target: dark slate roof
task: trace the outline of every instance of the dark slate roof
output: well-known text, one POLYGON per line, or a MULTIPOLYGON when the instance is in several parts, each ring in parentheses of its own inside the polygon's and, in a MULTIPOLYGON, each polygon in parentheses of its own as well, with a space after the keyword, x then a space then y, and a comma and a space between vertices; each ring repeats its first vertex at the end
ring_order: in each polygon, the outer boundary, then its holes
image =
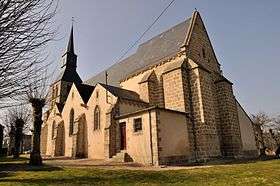
POLYGON ((68 69, 64 67, 61 71, 56 80, 55 81, 55 82, 59 81, 63 80, 61 81, 72 82, 76 82, 74 83, 78 84, 82 83, 82 81, 80 77, 76 71, 74 70, 68 69))
MULTIPOLYGON (((185 21, 181 23, 158 35, 144 43, 139 46, 135 54, 133 54, 120 62, 112 66, 106 70, 108 73, 108 82, 110 85, 119 86, 119 81, 126 78, 127 76, 140 70, 141 69, 146 68, 150 66, 161 62, 161 60, 167 57, 171 56, 180 51, 183 44, 184 43, 191 20, 191 17, 185 21)), ((100 82, 105 83, 105 71, 104 71, 84 82, 87 84, 94 85, 100 82)))
POLYGON ((134 101, 146 103, 144 102, 139 98, 139 94, 136 93, 136 92, 128 90, 113 86, 104 84, 102 83, 98 83, 111 93, 115 96, 123 99, 134 101))
POLYGON ((75 84, 75 86, 76 86, 78 90, 80 95, 82 98, 85 104, 86 103, 87 103, 95 87, 93 86, 88 85, 84 84, 75 84))
POLYGON ((67 47, 67 51, 65 51, 73 54, 74 54, 74 40, 73 31, 73 27, 72 25, 70 35, 67 47))
POLYGON ((60 103, 56 103, 56 105, 60 113, 61 113, 64 107, 64 104, 60 103))

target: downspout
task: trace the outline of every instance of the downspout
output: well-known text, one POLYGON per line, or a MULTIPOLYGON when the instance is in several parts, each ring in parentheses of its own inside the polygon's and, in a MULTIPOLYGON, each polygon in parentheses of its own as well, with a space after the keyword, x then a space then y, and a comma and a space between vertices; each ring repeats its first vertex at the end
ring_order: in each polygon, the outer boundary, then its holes
POLYGON ((152 131, 151 116, 151 110, 149 110, 149 126, 150 132, 149 130, 150 134, 150 142, 151 156, 151 165, 153 165, 154 164, 153 159, 153 151, 152 136, 152 131))

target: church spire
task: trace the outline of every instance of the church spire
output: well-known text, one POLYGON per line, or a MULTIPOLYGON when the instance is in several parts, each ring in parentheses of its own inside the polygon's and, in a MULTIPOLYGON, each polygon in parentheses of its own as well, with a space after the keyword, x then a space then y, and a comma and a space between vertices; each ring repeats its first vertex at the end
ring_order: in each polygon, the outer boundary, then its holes
POLYGON ((72 25, 70 35, 68 43, 67 50, 66 52, 68 52, 72 54, 74 54, 74 43, 73 28, 73 23, 72 25))
POLYGON ((62 64, 61 68, 65 68, 64 67, 68 69, 69 70, 77 71, 76 70, 77 60, 77 56, 74 51, 74 40, 73 27, 73 23, 72 25, 70 35, 68 42, 68 44, 65 52, 62 57, 62 64))

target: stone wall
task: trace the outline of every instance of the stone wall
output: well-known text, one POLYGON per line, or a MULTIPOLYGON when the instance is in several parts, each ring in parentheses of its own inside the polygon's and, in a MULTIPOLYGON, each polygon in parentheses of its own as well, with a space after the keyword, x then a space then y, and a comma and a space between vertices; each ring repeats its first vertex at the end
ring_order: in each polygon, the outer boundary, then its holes
POLYGON ((41 154, 45 155, 47 151, 47 146, 48 140, 47 142, 48 132, 48 125, 44 125, 41 129, 41 134, 40 138, 41 137, 40 141, 41 147, 40 146, 41 150, 41 154))
POLYGON ((159 84, 158 80, 154 71, 152 71, 151 74, 148 74, 149 76, 146 80, 139 82, 139 91, 140 99, 141 99, 146 102, 150 104, 151 105, 159 105, 160 101, 160 98, 158 93, 159 89, 159 84))
POLYGON ((165 108, 170 109, 181 111, 185 112, 187 103, 186 104, 185 99, 184 90, 185 92, 183 85, 182 72, 181 68, 180 68, 169 72, 162 75, 163 80, 164 98, 165 108))
POLYGON ((196 12, 193 18, 194 20, 194 24, 193 28, 188 45, 188 49, 189 49, 188 53, 188 57, 190 58, 200 65, 201 65, 205 68, 211 72, 221 73, 220 72, 220 66, 217 60, 210 40, 208 36, 208 34, 204 26, 204 24, 199 14, 196 12))
POLYGON ((197 160, 202 161, 216 157, 220 156, 220 147, 218 135, 217 124, 215 120, 215 113, 213 108, 215 107, 214 102, 212 87, 212 81, 211 77, 208 72, 204 70, 199 68, 195 68, 190 71, 190 78, 192 94, 193 113, 194 121, 195 125, 194 130, 196 141, 196 155, 197 160))
POLYGON ((169 164, 184 163, 192 161, 193 157, 192 152, 192 148, 189 142, 188 129, 189 124, 190 126, 190 121, 187 114, 181 113, 171 112, 168 110, 159 109, 156 111, 157 115, 157 129, 158 147, 159 165, 165 164, 169 164))
POLYGON ((253 123, 250 118, 246 113, 240 104, 236 101, 237 108, 238 112, 238 116, 240 128, 242 144, 242 152, 243 156, 248 157, 257 157, 258 155, 258 151, 256 143, 256 139, 254 133, 253 123))
POLYGON ((65 146, 65 135, 64 124, 65 123, 61 122, 56 126, 55 137, 55 147, 54 156, 64 156, 65 146))
POLYGON ((238 116, 236 103, 235 98, 233 94, 232 85, 231 83, 224 79, 216 82, 216 91, 218 98, 220 119, 221 141, 221 147, 222 153, 224 156, 231 157, 236 157, 240 155, 242 146, 240 130, 238 116))

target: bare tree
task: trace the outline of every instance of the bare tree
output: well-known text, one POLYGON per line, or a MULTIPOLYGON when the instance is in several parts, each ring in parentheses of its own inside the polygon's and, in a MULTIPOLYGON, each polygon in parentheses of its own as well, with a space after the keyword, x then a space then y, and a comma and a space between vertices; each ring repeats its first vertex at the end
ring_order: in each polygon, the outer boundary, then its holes
POLYGON ((254 125, 255 131, 259 137, 257 137, 257 140, 260 145, 261 145, 260 150, 260 154, 261 156, 265 156, 265 152, 266 146, 264 141, 264 137, 263 132, 264 134, 264 129, 269 126, 269 125, 272 120, 265 112, 260 112, 252 116, 252 118, 254 125))
POLYGON ((50 76, 47 71, 47 66, 42 66, 44 67, 34 68, 33 70, 33 74, 35 74, 34 78, 27 82, 28 88, 26 92, 27 99, 31 105, 32 109, 32 115, 33 121, 32 119, 33 127, 32 150, 30 156, 30 162, 28 162, 32 165, 42 165, 42 159, 40 149, 40 141, 41 129, 43 122, 43 117, 42 119, 44 105, 45 106, 47 104, 48 90, 50 83, 50 76))
POLYGON ((274 128, 278 133, 280 130, 280 115, 276 116, 273 120, 274 124, 274 128))
POLYGON ((52 0, 1 0, 0 3, 0 78, 0 107, 7 107, 7 101, 15 96, 24 94, 28 88, 25 81, 31 78, 35 74, 30 74, 30 69, 43 61, 47 57, 42 52, 48 43, 53 40, 56 32, 56 28, 53 28, 53 18, 56 13, 58 1, 52 0))
POLYGON ((10 108, 6 111, 5 115, 6 115, 2 121, 2 122, 6 128, 9 135, 10 141, 10 145, 9 150, 10 148, 10 154, 12 154, 14 158, 18 158, 20 153, 20 148, 24 132, 29 132, 30 128, 30 112, 29 108, 25 105, 21 106, 10 108))

